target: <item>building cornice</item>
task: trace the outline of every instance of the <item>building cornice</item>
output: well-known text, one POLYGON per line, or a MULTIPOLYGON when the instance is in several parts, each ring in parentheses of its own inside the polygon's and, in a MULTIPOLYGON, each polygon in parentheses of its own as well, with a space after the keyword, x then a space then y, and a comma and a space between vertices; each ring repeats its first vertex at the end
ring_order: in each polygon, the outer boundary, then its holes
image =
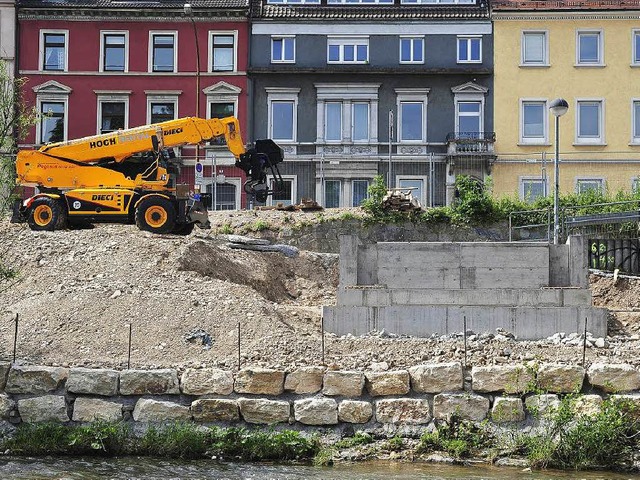
MULTIPOLYGON (((73 22, 96 21, 110 21, 119 20, 131 22, 147 22, 151 21, 160 22, 170 21, 175 22, 191 22, 190 18, 184 17, 181 12, 166 12, 162 15, 156 10, 152 11, 136 10, 116 10, 112 11, 85 9, 72 10, 68 9, 18 9, 18 20, 56 20, 73 22)), ((248 9, 233 9, 222 12, 217 10, 211 12, 206 16, 193 17, 195 22, 222 22, 231 19, 248 19, 248 9)))
POLYGON ((572 12, 568 11, 542 12, 537 11, 533 12, 525 12, 521 11, 515 12, 493 12, 493 21, 529 21, 534 20, 538 21, 553 20, 557 21, 574 20, 640 20, 640 10, 635 11, 615 12, 572 12))

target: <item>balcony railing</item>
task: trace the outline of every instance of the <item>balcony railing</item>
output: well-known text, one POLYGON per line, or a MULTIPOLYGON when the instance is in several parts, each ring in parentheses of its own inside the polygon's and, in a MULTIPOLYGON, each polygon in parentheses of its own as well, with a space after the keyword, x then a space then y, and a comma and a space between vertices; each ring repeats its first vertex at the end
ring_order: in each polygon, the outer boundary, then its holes
POLYGON ((447 151, 448 155, 475 154, 475 153, 486 154, 494 154, 495 132, 458 132, 456 133, 449 133, 446 138, 447 144, 447 151))

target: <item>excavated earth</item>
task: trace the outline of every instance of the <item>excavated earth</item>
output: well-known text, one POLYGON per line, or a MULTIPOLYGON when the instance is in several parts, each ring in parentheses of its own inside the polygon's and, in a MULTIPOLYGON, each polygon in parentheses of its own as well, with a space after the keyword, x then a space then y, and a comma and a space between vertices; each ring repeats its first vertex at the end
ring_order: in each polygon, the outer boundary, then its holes
MULTIPOLYGON (((97 225, 93 228, 34 233, 24 225, 10 224, 6 218, 0 220, 0 264, 18 273, 15 279, 0 281, 0 361, 12 360, 17 315, 16 360, 25 363, 70 366, 152 368, 220 367, 230 369, 248 366, 264 366, 291 369, 297 366, 325 364, 337 368, 367 368, 374 363, 396 368, 423 362, 465 361, 463 334, 429 338, 396 337, 385 332, 373 332, 362 337, 321 335, 321 306, 334 304, 338 273, 338 254, 300 250, 298 255, 290 258, 282 253, 231 249, 228 234, 259 235, 320 220, 326 222, 346 211, 326 213, 264 211, 256 212, 211 212, 212 230, 198 230, 186 237, 145 233, 130 225, 97 225)), ((609 337, 603 339, 587 338, 586 364, 600 361, 640 364, 640 280, 591 275, 594 305, 610 308, 609 337)), ((469 336, 465 362, 470 366, 528 361, 582 363, 584 341, 559 334, 546 340, 522 342, 501 331, 469 336)), ((348 211, 350 217, 359 212, 348 211)))

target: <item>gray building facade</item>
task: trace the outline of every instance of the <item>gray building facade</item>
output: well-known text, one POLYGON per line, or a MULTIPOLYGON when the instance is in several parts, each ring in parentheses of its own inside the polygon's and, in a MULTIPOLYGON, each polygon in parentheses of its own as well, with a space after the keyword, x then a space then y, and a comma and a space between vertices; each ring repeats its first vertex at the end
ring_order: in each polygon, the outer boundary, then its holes
POLYGON ((335 0, 254 0, 251 7, 249 116, 253 138, 272 138, 285 149, 285 161, 280 167, 286 188, 270 202, 297 203, 304 197, 313 199, 326 207, 357 206, 366 196, 368 187, 377 175, 382 175, 389 186, 413 189, 413 193, 424 206, 447 205, 453 200, 455 175, 468 174, 482 181, 489 172, 493 157, 493 43, 489 7, 483 0, 367 0, 339 2, 335 0))

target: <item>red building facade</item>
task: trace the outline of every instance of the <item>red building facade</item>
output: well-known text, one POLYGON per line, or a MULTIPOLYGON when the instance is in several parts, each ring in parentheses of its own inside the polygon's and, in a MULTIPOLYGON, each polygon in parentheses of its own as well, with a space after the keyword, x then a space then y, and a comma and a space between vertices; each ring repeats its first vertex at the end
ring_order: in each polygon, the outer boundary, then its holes
MULTIPOLYGON (((194 116, 205 118, 237 116, 242 126, 246 141, 247 84, 248 35, 247 2, 242 0, 204 0, 187 5, 177 2, 155 2, 55 1, 28 0, 18 4, 18 74, 28 79, 24 93, 25 101, 44 116, 21 144, 23 148, 183 117, 194 116)), ((178 153, 183 159, 180 183, 200 183, 203 193, 216 194, 214 203, 217 209, 237 209, 245 206, 246 199, 242 189, 242 172, 233 166, 235 160, 221 141, 197 148, 186 146, 178 153), (203 175, 196 178, 194 164, 203 163, 203 175)))

